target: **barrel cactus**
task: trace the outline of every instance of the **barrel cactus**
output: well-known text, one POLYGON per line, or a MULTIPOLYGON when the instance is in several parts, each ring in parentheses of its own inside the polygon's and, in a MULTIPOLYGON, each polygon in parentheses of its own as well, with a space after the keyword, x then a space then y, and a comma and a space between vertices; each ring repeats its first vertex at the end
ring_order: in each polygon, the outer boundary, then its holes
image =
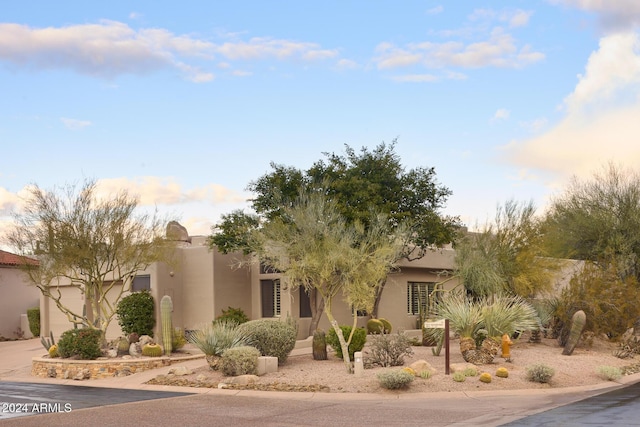
POLYGON ((492 380, 492 378, 490 374, 485 372, 480 375, 479 380, 484 383, 490 383, 492 380))
POLYGON ((162 356, 162 348, 160 345, 156 344, 145 344, 142 348, 142 354, 143 356, 152 357, 158 357, 162 356))
POLYGON ((171 314, 173 310, 173 306, 171 297, 167 295, 162 297, 160 306, 161 310, 162 335, 162 339, 164 347, 164 351, 166 355, 170 355, 172 351, 173 330, 171 314))
POLYGON ((508 376, 509 374, 507 369, 503 367, 499 367, 496 371, 496 377, 504 378, 508 378, 508 376))
POLYGON ((59 357, 58 348, 56 344, 53 344, 53 345, 49 347, 48 352, 50 358, 54 358, 59 357))

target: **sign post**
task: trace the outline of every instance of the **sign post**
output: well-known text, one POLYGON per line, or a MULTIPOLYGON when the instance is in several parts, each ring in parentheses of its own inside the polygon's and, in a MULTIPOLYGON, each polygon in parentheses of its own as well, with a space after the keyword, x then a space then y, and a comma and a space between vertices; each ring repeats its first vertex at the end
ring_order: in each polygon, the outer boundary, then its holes
POLYGON ((436 321, 428 321, 424 322, 424 328, 437 329, 444 329, 445 358, 445 374, 448 375, 450 374, 450 353, 449 330, 449 319, 441 319, 436 321))

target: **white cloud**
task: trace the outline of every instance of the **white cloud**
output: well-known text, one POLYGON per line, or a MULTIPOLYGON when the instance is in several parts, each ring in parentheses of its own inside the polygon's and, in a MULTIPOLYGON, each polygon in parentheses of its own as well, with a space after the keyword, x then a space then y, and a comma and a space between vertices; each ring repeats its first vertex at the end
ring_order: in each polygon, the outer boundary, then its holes
POLYGON ((12 210, 16 208, 21 203, 21 199, 19 195, 15 193, 9 192, 6 188, 0 187, 0 212, 3 211, 7 212, 12 210))
POLYGON ((425 11, 426 14, 429 15, 436 15, 441 13, 445 10, 444 9, 442 5, 438 5, 438 6, 431 8, 425 11))
POLYGON ((164 178, 147 176, 134 179, 123 178, 101 179, 96 182, 101 195, 107 195, 125 189, 129 192, 140 197, 140 204, 144 206, 150 206, 158 204, 165 205, 173 205, 191 202, 207 202, 212 204, 233 203, 240 203, 246 201, 247 197, 227 188, 217 184, 210 184, 206 186, 188 190, 184 190, 180 184, 176 182, 174 178, 164 178))
POLYGON ((326 49, 315 43, 303 42, 255 36, 247 41, 233 40, 217 44, 209 40, 186 35, 177 35, 163 28, 135 29, 124 23, 104 20, 94 24, 73 25, 62 27, 34 28, 24 25, 0 22, 0 62, 6 62, 14 66, 40 70, 59 69, 69 69, 79 73, 95 77, 111 79, 123 74, 146 74, 167 68, 179 69, 190 81, 199 83, 214 80, 214 75, 193 64, 193 60, 211 61, 218 55, 230 60, 262 60, 266 59, 312 61, 318 61, 338 57, 338 49, 326 49))
POLYGON ((350 69, 354 69, 358 68, 358 64, 355 61, 347 59, 341 59, 337 61, 336 66, 338 69, 345 70, 350 69))
POLYGON ((584 74, 579 76, 579 81, 575 89, 565 100, 565 104, 571 112, 592 104, 611 101, 618 97, 628 95, 629 89, 634 87, 637 94, 640 81, 640 40, 637 33, 630 32, 626 33, 618 33, 601 38, 598 51, 591 53, 584 74))
POLYGON ((63 118, 65 117, 61 118, 60 119, 66 128, 72 130, 79 130, 88 126, 92 125, 91 121, 73 119, 69 118, 63 118))
POLYGON ((132 12, 129 14, 129 18, 133 20, 134 20, 138 19, 142 17, 142 14, 141 14, 137 12, 132 12))
POLYGON ((553 4, 558 4, 583 10, 597 14, 600 24, 605 30, 612 31, 626 30, 640 26, 640 2, 636 0, 548 0, 553 4))
MULTIPOLYGON (((504 147, 504 154, 509 161, 521 167, 548 171, 563 179, 573 175, 589 176, 607 162, 635 167, 640 163, 640 146, 637 139, 640 133, 640 49, 637 34, 616 34, 602 38, 598 50, 591 55, 586 65, 584 75, 580 76, 574 90, 565 100, 565 117, 556 125, 544 134, 525 141, 515 141, 504 147)), ((546 121, 532 121, 532 127, 536 129, 546 125, 546 121)))
POLYGON ((530 19, 533 14, 533 11, 527 11, 519 9, 511 9, 498 11, 493 9, 476 9, 469 17, 469 21, 483 21, 494 22, 496 21, 506 23, 512 28, 522 27, 528 25, 530 19))
POLYGON ((403 47, 399 47, 387 42, 379 44, 376 49, 377 55, 374 59, 379 69, 383 69, 405 67, 420 64, 427 68, 455 67, 466 68, 493 67, 521 67, 541 60, 545 57, 543 53, 533 51, 529 45, 518 48, 514 38, 497 26, 491 31, 488 40, 466 44, 462 42, 452 41, 438 43, 429 41, 409 44, 403 47))
POLYGON ((510 115, 510 111, 506 109, 502 108, 499 108, 494 114, 492 121, 499 121, 506 120, 508 119, 510 115))
POLYGON ((248 71, 238 70, 234 70, 232 73, 232 75, 240 77, 245 77, 253 75, 253 73, 248 71))
POLYGON ((434 74, 417 74, 399 75, 390 77, 390 79, 397 82, 405 83, 432 83, 444 80, 462 80, 467 78, 465 74, 454 72, 447 71, 438 75, 434 74))
POLYGON ((533 12, 529 11, 517 10, 509 19, 509 25, 511 28, 522 27, 528 25, 529 20, 533 14, 533 12))

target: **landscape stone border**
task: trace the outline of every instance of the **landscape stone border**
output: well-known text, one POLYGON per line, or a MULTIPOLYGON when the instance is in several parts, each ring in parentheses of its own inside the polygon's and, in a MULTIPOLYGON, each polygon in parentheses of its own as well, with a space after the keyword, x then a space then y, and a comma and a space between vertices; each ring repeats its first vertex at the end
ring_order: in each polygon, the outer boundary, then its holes
POLYGON ((79 380, 98 379, 127 376, 139 372, 168 366, 174 363, 203 358, 204 354, 198 354, 174 357, 143 357, 127 359, 108 359, 88 360, 66 359, 57 358, 37 357, 32 358, 32 375, 41 378, 54 378, 79 380))

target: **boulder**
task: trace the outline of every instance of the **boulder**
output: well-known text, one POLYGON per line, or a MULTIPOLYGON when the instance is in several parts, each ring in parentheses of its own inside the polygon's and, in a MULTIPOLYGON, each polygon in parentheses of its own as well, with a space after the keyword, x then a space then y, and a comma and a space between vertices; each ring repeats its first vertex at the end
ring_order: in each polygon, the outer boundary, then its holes
POLYGON ((139 343, 137 341, 136 343, 132 343, 129 348, 129 354, 134 357, 139 358, 137 357, 141 357, 142 353, 141 347, 139 343))
POLYGON ((436 373, 437 371, 431 364, 426 361, 422 359, 417 361, 416 361, 409 365, 410 368, 414 371, 416 376, 421 377, 423 372, 428 372, 432 375, 436 373))
POLYGON ((149 344, 155 344, 155 341, 150 336, 146 335, 143 335, 139 337, 138 343, 140 346, 140 348, 144 347, 144 345, 149 344))
POLYGON ((176 221, 170 221, 166 227, 166 235, 167 239, 175 241, 187 242, 191 242, 188 232, 186 228, 176 221))
POLYGON ((459 371, 459 372, 463 372, 467 369, 474 369, 478 372, 479 372, 477 366, 471 363, 453 363, 455 364, 450 364, 450 373, 452 374, 459 371))
POLYGON ((227 384, 245 385, 249 384, 253 384, 257 382, 258 382, 259 378, 257 375, 252 375, 248 374, 246 375, 242 375, 234 377, 226 378, 225 380, 227 384))
POLYGON ((169 376, 170 375, 172 374, 176 376, 180 376, 189 375, 193 373, 194 372, 190 369, 184 366, 177 366, 179 367, 171 368, 168 372, 169 376))

